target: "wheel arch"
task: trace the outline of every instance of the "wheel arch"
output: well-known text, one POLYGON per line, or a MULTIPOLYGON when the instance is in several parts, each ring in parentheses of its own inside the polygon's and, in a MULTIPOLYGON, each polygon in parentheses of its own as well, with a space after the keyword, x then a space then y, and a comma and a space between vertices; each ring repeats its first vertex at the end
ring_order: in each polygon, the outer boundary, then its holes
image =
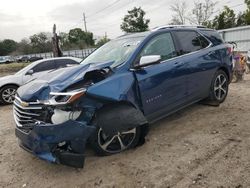
POLYGON ((144 115, 134 104, 129 102, 130 101, 118 101, 120 102, 115 102, 104 105, 99 109, 96 112, 96 118, 98 126, 102 128, 103 130, 109 134, 114 134, 118 131, 124 131, 141 126, 142 130, 141 139, 142 141, 146 135, 148 131, 148 122, 144 115))
POLYGON ((20 87, 18 84, 13 83, 9 83, 4 85, 3 84, 0 88, 0 92, 2 89, 3 88, 7 86, 16 86, 17 88, 20 87))
POLYGON ((231 77, 229 71, 226 67, 219 67, 217 71, 221 70, 225 72, 229 80, 231 80, 231 77))

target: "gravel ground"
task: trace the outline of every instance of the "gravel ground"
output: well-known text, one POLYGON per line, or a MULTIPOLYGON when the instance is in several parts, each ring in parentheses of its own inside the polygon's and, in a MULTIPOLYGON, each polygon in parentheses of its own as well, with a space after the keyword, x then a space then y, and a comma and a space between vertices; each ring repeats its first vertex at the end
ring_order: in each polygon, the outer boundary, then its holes
POLYGON ((51 187, 55 188, 60 187, 76 187, 80 188, 89 187, 160 187, 164 188, 169 187, 202 187, 235 188, 250 187, 250 129, 249 122, 250 118, 249 114, 250 108, 250 76, 246 76, 245 81, 235 84, 231 84, 229 94, 227 100, 219 107, 214 107, 196 104, 156 123, 152 127, 146 139, 146 143, 142 146, 119 154, 107 157, 98 157, 88 150, 84 169, 77 169, 60 165, 50 164, 44 161, 40 160, 19 148, 14 133, 14 125, 11 106, 0 106, 0 187, 34 187, 38 188, 51 187))

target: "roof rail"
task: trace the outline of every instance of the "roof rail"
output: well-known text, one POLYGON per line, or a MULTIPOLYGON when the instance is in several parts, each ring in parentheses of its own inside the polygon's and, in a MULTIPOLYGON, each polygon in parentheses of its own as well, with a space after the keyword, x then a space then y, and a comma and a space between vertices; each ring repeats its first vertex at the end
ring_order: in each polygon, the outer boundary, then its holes
POLYGON ((152 29, 152 31, 157 31, 162 29, 173 28, 207 28, 205 26, 199 25, 163 25, 165 26, 160 26, 152 29))

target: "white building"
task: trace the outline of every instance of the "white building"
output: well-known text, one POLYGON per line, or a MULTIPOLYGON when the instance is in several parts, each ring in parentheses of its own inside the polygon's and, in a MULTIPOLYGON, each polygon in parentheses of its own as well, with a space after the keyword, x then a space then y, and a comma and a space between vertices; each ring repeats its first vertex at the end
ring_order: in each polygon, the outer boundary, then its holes
POLYGON ((237 45, 237 51, 240 51, 245 52, 250 51, 250 26, 243 26, 241 27, 237 27, 228 29, 220 30, 218 31, 226 42, 235 42, 237 45))

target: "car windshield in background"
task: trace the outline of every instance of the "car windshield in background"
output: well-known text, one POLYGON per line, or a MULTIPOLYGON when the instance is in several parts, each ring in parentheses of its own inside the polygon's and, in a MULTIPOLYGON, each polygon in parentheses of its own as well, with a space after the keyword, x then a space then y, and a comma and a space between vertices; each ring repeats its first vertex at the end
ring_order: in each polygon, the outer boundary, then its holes
POLYGON ((84 60, 80 63, 83 64, 95 63, 110 62, 114 62, 111 67, 116 67, 120 65, 126 61, 133 52, 138 45, 145 37, 141 36, 139 37, 135 37, 119 39, 114 40, 109 42, 98 49, 89 56, 84 60))

